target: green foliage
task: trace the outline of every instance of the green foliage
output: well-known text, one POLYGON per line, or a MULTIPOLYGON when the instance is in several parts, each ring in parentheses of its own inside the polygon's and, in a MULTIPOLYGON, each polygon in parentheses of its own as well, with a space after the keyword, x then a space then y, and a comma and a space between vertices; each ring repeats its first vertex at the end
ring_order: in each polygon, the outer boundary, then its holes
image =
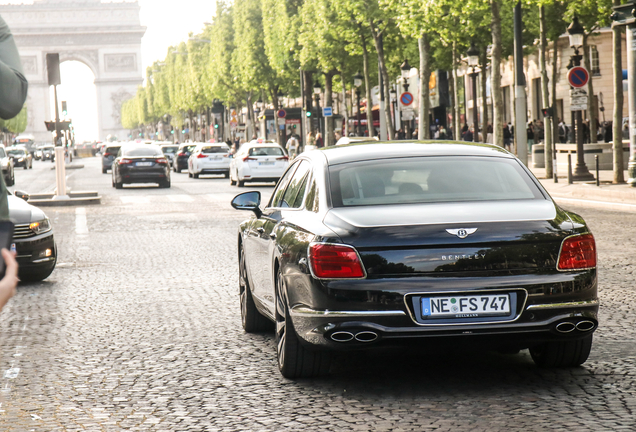
POLYGON ((27 109, 26 104, 17 116, 11 119, 7 120, 0 119, 0 129, 8 131, 15 134, 19 134, 25 131, 27 126, 27 109))

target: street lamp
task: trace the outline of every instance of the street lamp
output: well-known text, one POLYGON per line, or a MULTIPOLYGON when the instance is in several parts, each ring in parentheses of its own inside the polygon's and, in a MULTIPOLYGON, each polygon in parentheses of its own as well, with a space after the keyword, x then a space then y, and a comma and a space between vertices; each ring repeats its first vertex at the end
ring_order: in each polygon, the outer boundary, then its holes
POLYGON ((314 98, 317 111, 317 116, 318 126, 319 132, 322 131, 322 123, 320 119, 321 119, 322 115, 320 104, 320 94, 322 90, 319 83, 316 82, 316 83, 313 88, 314 92, 314 98))
POLYGON ((389 93, 393 117, 394 124, 397 124, 396 120, 397 114, 398 116, 397 103, 397 92, 394 84, 389 91, 389 93))
POLYGON ((478 75, 475 71, 475 69, 479 63, 479 50, 474 44, 474 42, 471 42, 471 46, 467 52, 468 61, 468 65, 472 68, 472 72, 470 76, 472 80, 472 89, 473 111, 473 123, 474 127, 473 136, 473 142, 479 142, 478 123, 477 95, 477 75, 478 75))
MULTIPOLYGON (((356 87, 357 107, 357 127, 356 131, 358 136, 362 136, 361 118, 360 91, 360 87, 362 84, 364 78, 359 71, 353 76, 354 80, 354 86, 356 87)), ((367 122, 369 121, 367 113, 367 122)))
POLYGON ((406 81, 410 78, 410 73, 412 68, 410 64, 408 63, 408 59, 405 59, 403 63, 400 68, 401 68, 401 74, 402 78, 406 81))
MULTIPOLYGON (((576 136, 577 160, 573 176, 573 180, 580 181, 585 181, 594 180, 594 176, 589 171, 586 165, 584 158, 583 139, 584 141, 582 122, 582 110, 577 110, 575 115, 576 117, 576 136)), ((574 67, 580 66, 582 57, 579 53, 579 49, 583 44, 584 29, 579 22, 576 15, 567 30, 570 42, 570 47, 574 48, 574 53, 569 60, 574 67)))

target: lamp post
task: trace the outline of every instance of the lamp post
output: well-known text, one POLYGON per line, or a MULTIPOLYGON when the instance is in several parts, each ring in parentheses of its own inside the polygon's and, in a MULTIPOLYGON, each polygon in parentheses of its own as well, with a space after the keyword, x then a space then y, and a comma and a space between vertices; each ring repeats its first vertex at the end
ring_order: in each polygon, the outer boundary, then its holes
POLYGON ((479 51, 472 42, 468 52, 467 50, 468 61, 468 65, 472 68, 472 72, 470 75, 472 82, 473 118, 474 131, 473 132, 473 142, 479 142, 478 123, 477 95, 477 75, 478 75, 475 71, 476 66, 479 64, 479 51))
MULTIPOLYGON (((405 59, 403 63, 400 68, 401 70, 401 74, 403 81, 404 92, 408 92, 409 88, 409 80, 411 72, 412 66, 408 63, 408 59, 405 59)), ((410 139, 410 121, 406 120, 404 124, 404 135, 406 139, 410 139)), ((420 122, 422 121, 420 118, 420 122)))
MULTIPOLYGON (((362 136, 361 118, 361 114, 360 109, 361 111, 360 100, 360 87, 362 84, 363 76, 358 71, 354 77, 354 86, 356 87, 357 107, 357 125, 356 132, 357 136, 362 136)), ((367 112, 367 122, 369 121, 367 112)))
MULTIPOLYGON (((576 166, 573 175, 573 180, 578 181, 583 181, 594 180, 594 176, 589 172, 584 159, 582 117, 582 110, 576 110, 576 137, 577 159, 576 166)), ((567 30, 570 43, 570 47, 574 49, 574 53, 571 57, 571 64, 574 66, 580 66, 582 55, 579 54, 579 49, 583 44, 584 29, 579 22, 576 15, 567 30)))
MULTIPOLYGON (((394 84, 389 91, 391 105, 393 116, 393 120, 395 125, 397 130, 397 125, 398 124, 397 119, 398 115, 397 104, 397 91, 394 84)), ((397 135, 397 131, 396 132, 396 139, 398 139, 397 135)))
MULTIPOLYGON (((317 111, 317 116, 316 116, 318 123, 318 130, 321 134, 322 136, 322 124, 321 120, 322 116, 322 111, 320 105, 320 95, 322 90, 319 83, 316 82, 316 83, 313 88, 314 92, 314 96, 315 104, 317 111)), ((323 137, 323 141, 324 143, 324 139, 323 137)))

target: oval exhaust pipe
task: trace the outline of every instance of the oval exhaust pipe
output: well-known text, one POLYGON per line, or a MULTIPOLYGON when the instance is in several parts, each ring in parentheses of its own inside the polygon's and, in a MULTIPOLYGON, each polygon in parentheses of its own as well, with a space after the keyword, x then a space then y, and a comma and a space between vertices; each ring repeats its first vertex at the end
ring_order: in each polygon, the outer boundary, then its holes
POLYGON ((591 330, 595 328, 596 324, 593 322, 588 320, 584 320, 577 323, 576 328, 580 331, 586 332, 591 330))
POLYGON ((573 323, 569 322, 562 322, 556 325, 556 330, 561 333, 569 333, 573 331, 576 327, 577 326, 573 323))
POLYGON ((354 339, 354 335, 352 334, 353 333, 340 331, 341 332, 335 332, 331 334, 330 338, 334 341, 344 343, 344 342, 348 342, 354 339))
POLYGON ((360 342, 367 343, 375 341, 378 337, 377 333, 370 331, 364 331, 360 332, 355 335, 355 339, 360 342))

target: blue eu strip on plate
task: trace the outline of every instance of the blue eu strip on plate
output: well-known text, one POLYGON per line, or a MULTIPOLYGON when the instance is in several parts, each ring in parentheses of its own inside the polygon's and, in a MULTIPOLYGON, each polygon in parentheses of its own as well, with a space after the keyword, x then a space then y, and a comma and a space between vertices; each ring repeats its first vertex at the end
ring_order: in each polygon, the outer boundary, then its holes
POLYGON ((421 312, 423 316, 429 316, 431 315, 430 302, 430 298, 422 298, 421 301, 421 312))

